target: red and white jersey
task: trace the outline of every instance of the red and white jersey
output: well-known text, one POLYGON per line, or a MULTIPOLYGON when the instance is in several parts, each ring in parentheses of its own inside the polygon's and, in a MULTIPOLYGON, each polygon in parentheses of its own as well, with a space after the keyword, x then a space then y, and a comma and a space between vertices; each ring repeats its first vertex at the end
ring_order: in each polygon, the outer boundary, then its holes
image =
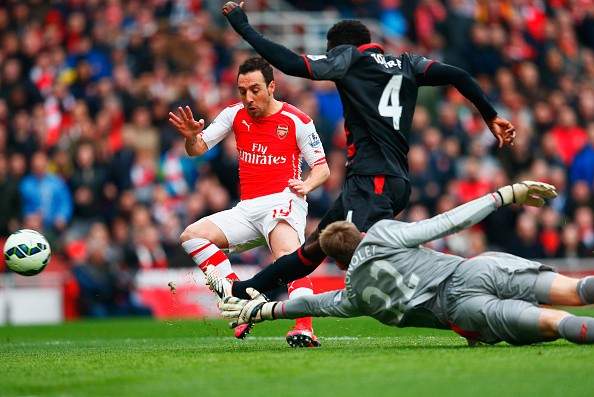
POLYGON ((284 103, 280 111, 267 117, 252 119, 240 102, 223 110, 203 132, 202 137, 209 149, 216 145, 232 131, 235 135, 239 161, 240 195, 242 200, 250 199, 283 191, 288 185, 288 179, 301 177, 301 157, 303 156, 310 167, 326 162, 324 151, 313 122, 310 117, 290 104, 284 103))

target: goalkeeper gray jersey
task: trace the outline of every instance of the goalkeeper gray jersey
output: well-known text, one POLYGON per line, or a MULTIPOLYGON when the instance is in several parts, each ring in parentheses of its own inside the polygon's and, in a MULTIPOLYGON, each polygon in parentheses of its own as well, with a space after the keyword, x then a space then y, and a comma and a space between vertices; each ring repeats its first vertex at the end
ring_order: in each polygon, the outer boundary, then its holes
POLYGON ((368 232, 357 248, 347 270, 344 290, 329 292, 284 302, 283 312, 292 318, 304 315, 345 317, 370 316, 386 324, 396 326, 421 326, 434 327, 439 325, 435 316, 422 305, 436 295, 439 285, 454 272, 457 267, 466 258, 440 253, 420 245, 424 243, 461 230, 479 222, 497 208, 497 202, 494 196, 489 194, 430 219, 412 223, 407 223, 390 220, 383 220, 375 224, 368 232))
POLYGON ((346 298, 362 313, 389 325, 399 325, 405 314, 435 296, 440 283, 453 273, 456 268, 465 258, 441 253, 419 246, 411 248, 402 245, 401 235, 405 235, 408 224, 395 221, 385 220, 377 223, 372 227, 356 250, 346 274, 346 298))

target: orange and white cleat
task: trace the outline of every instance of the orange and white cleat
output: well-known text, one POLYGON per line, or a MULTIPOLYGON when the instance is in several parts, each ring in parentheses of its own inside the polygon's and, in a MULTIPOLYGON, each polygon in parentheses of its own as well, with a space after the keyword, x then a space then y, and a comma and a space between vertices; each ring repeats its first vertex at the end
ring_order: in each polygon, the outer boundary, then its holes
POLYGON ((297 325, 292 328, 286 335, 286 340, 290 347, 296 348, 299 347, 321 347, 321 344, 316 337, 312 328, 308 328, 297 325))

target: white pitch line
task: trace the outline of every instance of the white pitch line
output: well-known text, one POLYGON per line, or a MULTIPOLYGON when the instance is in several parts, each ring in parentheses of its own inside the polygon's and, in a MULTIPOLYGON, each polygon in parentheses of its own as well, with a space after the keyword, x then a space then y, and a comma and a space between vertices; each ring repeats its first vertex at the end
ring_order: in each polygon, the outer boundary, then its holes
MULTIPOLYGON (((167 341, 170 338, 133 338, 115 339, 111 338, 109 339, 71 340, 60 340, 20 342, 7 342, 7 346, 42 346, 85 345, 102 345, 113 342, 126 343, 149 343, 167 341)), ((193 337, 173 338, 175 341, 224 341, 235 340, 233 336, 209 336, 205 337, 193 337)), ((382 337, 362 337, 340 336, 324 336, 319 339, 329 341, 345 341, 360 340, 385 339, 382 337)), ((285 337, 279 336, 251 336, 241 341, 237 340, 238 343, 249 341, 285 341, 285 337)))

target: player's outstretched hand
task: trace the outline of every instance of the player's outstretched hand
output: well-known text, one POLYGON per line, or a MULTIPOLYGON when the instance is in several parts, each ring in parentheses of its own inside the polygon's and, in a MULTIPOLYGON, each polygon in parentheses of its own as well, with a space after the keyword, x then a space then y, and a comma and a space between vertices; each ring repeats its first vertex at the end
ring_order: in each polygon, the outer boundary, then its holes
POLYGON ((171 125, 173 125, 182 136, 187 139, 192 139, 198 134, 202 132, 205 123, 203 119, 196 121, 193 116, 192 112, 189 106, 185 106, 185 109, 180 106, 178 109, 178 115, 172 112, 169 112, 169 121, 171 125))
POLYGON ((243 9, 244 5, 244 2, 241 2, 238 4, 235 2, 230 1, 230 2, 225 3, 225 4, 222 9, 222 12, 224 16, 226 16, 232 11, 236 8, 238 7, 242 9, 243 9))
POLYGON ((232 321, 229 324, 232 329, 241 324, 254 323, 273 319, 273 310, 278 302, 269 302, 263 294, 252 288, 248 288, 246 291, 252 299, 250 300, 241 299, 234 297, 225 297, 219 304, 219 308, 223 317, 232 321))
POLYGON ((491 131, 498 141, 498 146, 500 149, 504 145, 513 145, 516 135, 516 130, 514 126, 507 120, 503 118, 499 117, 495 117, 495 118, 487 122, 487 126, 491 131))
POLYGON ((545 204, 545 199, 550 199, 555 198, 557 194, 555 186, 541 182, 535 181, 524 181, 500 188, 497 192, 500 194, 504 205, 512 204, 512 203, 537 207, 541 207, 545 204))

